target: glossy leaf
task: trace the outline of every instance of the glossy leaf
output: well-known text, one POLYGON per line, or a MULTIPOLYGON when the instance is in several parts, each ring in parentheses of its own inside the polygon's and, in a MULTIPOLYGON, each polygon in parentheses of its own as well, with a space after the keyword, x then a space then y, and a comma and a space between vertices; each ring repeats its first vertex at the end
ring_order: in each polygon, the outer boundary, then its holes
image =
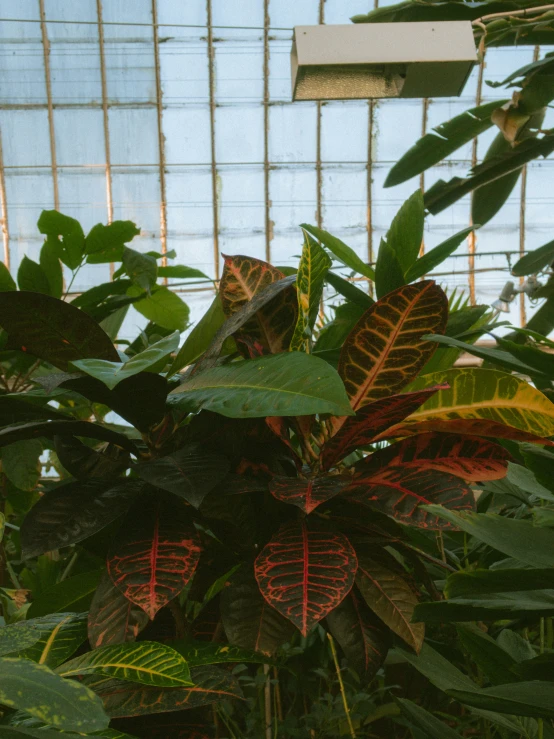
POLYGON ((401 698, 396 698, 396 701, 407 718, 425 732, 425 736, 429 739, 462 739, 460 734, 455 731, 442 721, 417 704, 409 700, 401 698))
POLYGON ((309 479, 295 478, 280 476, 274 476, 269 484, 269 490, 277 500, 296 506, 308 514, 315 510, 318 506, 334 497, 343 491, 351 481, 351 477, 332 475, 330 476, 321 476, 309 479))
POLYGON ((351 281, 344 279, 330 269, 326 274, 325 280, 336 292, 344 297, 352 303, 365 309, 371 307, 375 301, 365 292, 359 288, 351 281))
POLYGON ((339 644, 345 655, 349 664, 358 674, 361 680, 367 683, 371 681, 384 662, 391 642, 389 632, 377 618, 356 592, 352 591, 327 617, 326 622, 330 632, 339 644))
POLYGON ((376 266, 376 295, 380 299, 392 292, 397 290, 406 284, 406 281, 402 267, 394 250, 384 239, 381 239, 378 252, 376 266))
POLYGON ((17 287, 15 282, 8 269, 4 262, 0 262, 0 292, 16 291, 17 287))
POLYGON ((180 640, 171 643, 171 647, 181 654, 185 659, 191 668, 202 665, 217 664, 249 663, 260 664, 268 664, 268 655, 248 649, 213 642, 180 640))
MULTIPOLYGON (((471 218, 473 222, 484 225, 492 219, 504 205, 513 191, 521 175, 522 169, 518 168, 495 180, 476 189, 473 195, 471 207, 471 218)), ((493 140, 482 161, 486 161, 510 151, 512 143, 506 139, 502 129, 493 140)), ((541 128, 539 124, 532 127, 541 128)), ((528 121, 526 127, 530 125, 528 121)))
POLYGON ((331 251, 338 260, 346 266, 371 280, 375 280, 375 271, 367 264, 360 259, 354 250, 349 247, 336 237, 333 236, 326 231, 315 226, 310 225, 303 223, 301 227, 322 243, 325 247, 331 251))
POLYGON ((163 277, 183 279, 195 279, 211 281, 207 275, 198 269, 183 265, 170 265, 166 266, 158 266, 158 276, 163 277))
MULTIPOLYGON (((238 256, 224 256, 224 267, 220 284, 220 294, 224 313, 228 318, 234 315, 246 304, 270 285, 284 279, 284 274, 270 264, 254 258, 237 255, 238 256)), ((258 342, 271 353, 279 353, 288 349, 297 320, 297 300, 294 288, 291 286, 260 307, 242 327, 242 332, 258 342)))
POLYGON ((513 683, 471 691, 465 691, 453 689, 447 691, 448 695, 460 702, 477 708, 522 716, 532 716, 540 718, 554 718, 554 683, 543 681, 528 681, 530 682, 513 683))
POLYGON ((118 481, 103 481, 75 482, 62 485, 46 493, 35 505, 26 516, 21 529, 22 557, 29 558, 82 541, 103 528, 127 510, 144 488, 144 482, 130 479, 122 479, 118 481))
POLYGON ((39 231, 47 236, 47 240, 54 245, 57 255, 65 265, 74 270, 80 265, 85 247, 85 237, 81 226, 77 220, 53 210, 43 210, 37 224, 39 231))
POLYGON ((55 421, 43 421, 6 427, 0 430, 0 448, 23 440, 34 439, 42 437, 51 438, 55 436, 65 434, 97 439, 110 442, 137 454, 136 448, 130 439, 106 427, 84 421, 55 421))
POLYGON ((407 393, 395 395, 372 402, 358 409, 355 417, 349 418, 339 430, 337 434, 327 441, 323 447, 321 457, 323 469, 328 469, 336 462, 345 457, 357 448, 367 445, 376 437, 408 416, 423 404, 425 400, 444 386, 437 386, 414 393, 407 393))
MULTIPOLYGON (((435 247, 431 249, 418 259, 413 264, 408 270, 405 275, 406 282, 409 283, 427 275, 449 257, 465 239, 478 226, 471 226, 460 231, 435 247)), ((475 223, 481 223, 476 220, 475 223)))
POLYGON ((27 614, 30 619, 55 613, 87 610, 98 585, 102 574, 102 570, 92 570, 66 579, 48 588, 33 600, 27 614))
POLYGON ((103 700, 106 712, 113 718, 135 716, 194 708, 214 703, 223 700, 242 699, 242 693, 236 679, 225 670, 209 666, 200 666, 190 671, 194 687, 167 688, 139 685, 112 679, 96 679, 88 683, 103 700))
POLYGON ((17 280, 20 290, 47 295, 51 294, 50 284, 47 276, 41 265, 35 262, 24 255, 19 266, 17 276, 17 280))
POLYGON ((554 569, 549 568, 519 569, 511 568, 507 569, 487 570, 480 569, 453 573, 448 577, 445 587, 445 594, 449 599, 458 598, 469 598, 476 596, 515 591, 522 591, 546 588, 554 590, 554 569))
POLYGON ((122 265, 126 273, 133 283, 144 290, 148 291, 155 285, 158 271, 157 262, 155 258, 146 254, 143 254, 130 248, 124 246, 122 256, 122 265))
POLYGON ((44 664, 52 669, 56 667, 73 654, 83 643, 86 639, 86 613, 56 613, 43 616, 21 624, 27 623, 37 629, 41 638, 33 645, 20 652, 18 656, 29 659, 40 664, 44 664))
POLYGON ((108 558, 108 570, 113 582, 127 598, 141 608, 153 619, 157 612, 181 591, 192 577, 196 568, 200 554, 199 538, 191 522, 191 518, 184 504, 158 496, 140 502, 129 512, 122 525, 122 529, 108 558))
POLYGON ((226 457, 204 450, 199 444, 189 444, 166 456, 136 465, 133 469, 141 478, 154 486, 168 491, 182 498, 195 507, 199 507, 207 494, 220 482, 224 479, 230 468, 230 463, 226 457))
POLYGON ((117 362, 119 357, 111 340, 92 318, 70 304, 49 296, 25 292, 0 292, 0 325, 9 335, 11 346, 44 360, 63 370, 67 369, 70 361, 94 357, 117 362))
POLYGON ((312 333, 320 305, 325 277, 332 263, 324 249, 304 230, 304 244, 298 270, 297 279, 298 317, 289 350, 310 352, 312 343, 312 333))
POLYGON ((467 598, 457 598, 452 600, 422 603, 417 606, 414 613, 414 621, 422 621, 426 623, 449 623, 525 619, 539 616, 544 617, 554 615, 554 590, 543 590, 539 591, 517 591, 510 593, 502 593, 474 596, 467 598))
POLYGON ((32 716, 56 728, 67 731, 87 732, 108 728, 109 720, 103 709, 101 700, 87 687, 79 683, 61 678, 44 665, 35 664, 29 660, 5 657, 0 659, 0 703, 11 708, 24 710, 32 716))
POLYGON ((308 415, 316 413, 330 413, 338 415, 350 415, 348 401, 342 382, 334 369, 321 359, 298 352, 292 352, 234 363, 200 372, 188 378, 170 393, 170 399, 197 409, 202 408, 230 417, 247 418, 271 416, 308 415))
POLYGON ((516 263, 512 269, 512 274, 516 276, 525 276, 539 272, 548 267, 554 260, 554 241, 550 241, 544 245, 527 253, 516 263))
POLYGON ((365 601, 371 610, 396 634, 417 652, 421 649, 424 636, 424 625, 411 622, 414 608, 417 603, 417 597, 406 579, 398 572, 377 559, 369 556, 365 553, 358 553, 359 566, 356 583, 365 601))
POLYGON ((266 601, 288 619, 306 636, 313 626, 321 620, 344 599, 352 587, 357 567, 356 554, 347 539, 341 533, 314 530, 310 530, 304 521, 294 521, 283 525, 258 556, 255 565, 256 580, 266 601))
POLYGON ((231 578, 224 588, 221 595, 221 618, 226 635, 231 645, 267 655, 273 655, 279 647, 290 640, 295 630, 291 623, 267 602, 261 594, 251 569, 244 564, 231 578))
POLYGON ((434 686, 443 691, 454 689, 467 691, 478 690, 478 686, 446 658, 426 642, 422 646, 420 653, 416 655, 411 651, 397 646, 396 649, 402 657, 428 679, 434 686))
MULTIPOLYGON (((130 459, 128 453, 116 447, 111 446, 99 452, 85 444, 75 437, 69 436, 54 436, 54 443, 55 451, 62 466, 76 479, 85 482, 94 479, 114 479, 120 476, 122 472, 130 466, 130 459)), ((11 445, 8 449, 16 445, 11 445)))
POLYGON ((140 234, 140 230, 132 221, 115 221, 108 225, 96 224, 90 231, 86 237, 85 244, 85 252, 87 256, 87 262, 92 263, 97 263, 121 261, 123 254, 124 244, 130 242, 136 236, 140 234))
POLYGON ((88 616, 88 638, 92 648, 133 641, 147 624, 149 619, 144 611, 126 598, 124 594, 114 585, 107 571, 103 576, 94 594, 88 616))
POLYGON ((43 245, 41 249, 39 261, 41 267, 49 283, 49 294, 55 298, 61 298, 64 289, 62 265, 56 253, 56 246, 47 240, 43 245))
POLYGON ((143 351, 137 354, 124 363, 120 362, 110 362, 98 359, 92 359, 78 360, 71 363, 73 367, 103 382, 111 391, 123 380, 144 371, 152 371, 156 366, 160 366, 179 346, 179 333, 175 332, 151 345, 143 351))
POLYGON ((418 189, 405 201, 395 216, 385 237, 388 247, 392 249, 404 274, 412 267, 418 258, 423 238, 424 212, 422 189, 418 189))
POLYGON ((491 118, 492 112, 506 102, 506 100, 496 100, 468 110, 437 127, 416 142, 394 165, 389 172, 385 181, 385 187, 395 186, 419 174, 440 161, 456 150, 493 125, 491 118))
POLYGON ((0 626, 0 657, 18 652, 31 646, 41 639, 41 633, 35 624, 22 622, 0 626))
POLYGON ((59 667, 57 671, 62 677, 74 677, 90 674, 100 674, 118 679, 151 686, 172 687, 192 685, 188 664, 182 656, 168 645, 150 641, 142 641, 138 643, 126 643, 101 647, 77 657, 59 667))
POLYGON ((447 309, 446 295, 433 281, 424 281, 415 285, 405 286, 381 299, 364 314, 343 345, 339 365, 339 373, 343 379, 352 407, 355 411, 373 401, 395 394, 413 380, 417 373, 434 352, 434 346, 420 338, 432 328, 434 333, 441 333, 446 325, 447 309))
MULTIPOLYGON (((140 299, 133 303, 133 307, 140 313, 150 321, 166 329, 173 331, 184 331, 188 322, 190 311, 188 306, 177 294, 166 287, 158 285, 153 287, 150 295, 140 299)), ((137 297, 137 292, 141 289, 135 286, 129 290, 130 297, 137 297)))
POLYGON ((495 640, 480 628, 473 625, 465 625, 457 624, 456 630, 462 646, 474 662, 489 679, 494 684, 515 682, 517 678, 513 669, 517 663, 506 651, 499 646, 495 640))
POLYGON ((30 439, 11 444, 3 448, 1 453, 2 465, 2 471, 13 484, 20 490, 30 491, 35 488, 40 478, 42 470, 40 459, 43 449, 41 442, 35 439, 30 439))

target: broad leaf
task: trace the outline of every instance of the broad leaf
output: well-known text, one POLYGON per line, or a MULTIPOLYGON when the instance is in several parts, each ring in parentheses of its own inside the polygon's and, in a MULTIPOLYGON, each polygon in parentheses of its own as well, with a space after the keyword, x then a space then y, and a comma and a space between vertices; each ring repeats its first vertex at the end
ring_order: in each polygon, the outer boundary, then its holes
POLYGON ((354 271, 372 280, 375 280, 375 271, 367 264, 362 261, 354 251, 340 240, 322 229, 303 223, 301 227, 317 239, 328 249, 329 249, 340 262, 354 271))
POLYGON ((48 239, 42 246, 40 254, 40 265, 49 283, 49 294, 55 298, 61 298, 64 288, 62 265, 56 253, 56 248, 48 239))
POLYGON ((123 593, 114 585, 107 571, 102 578, 94 594, 88 616, 88 639, 93 648, 126 642, 133 641, 148 623, 148 616, 143 610, 127 599, 123 593))
POLYGON ((102 570, 93 570, 69 578, 58 583, 47 589, 34 599, 27 613, 28 618, 35 618, 55 613, 64 613, 72 611, 87 610, 98 585, 102 574, 102 570))
POLYGON ((337 293, 341 295, 355 305, 365 309, 371 307, 375 301, 365 292, 359 288, 351 281, 344 279, 330 270, 326 273, 325 282, 335 289, 337 293))
POLYGON ((554 569, 550 568, 518 569, 508 568, 510 569, 482 570, 473 570, 452 573, 447 579, 445 587, 445 594, 449 599, 460 598, 468 598, 495 593, 501 593, 515 591, 538 590, 542 588, 554 589, 554 569))
POLYGON ((122 266, 134 285, 136 285, 144 290, 149 291, 155 285, 158 271, 157 262, 155 258, 146 254, 143 254, 131 248, 124 247, 122 257, 122 266))
POLYGON ((100 674, 118 679, 151 686, 174 687, 192 685, 188 664, 180 654, 168 645, 150 641, 142 641, 138 643, 126 643, 101 647, 73 659, 59 667, 57 671, 62 677, 74 677, 90 674, 100 674))
POLYGON ((32 716, 63 731, 89 732, 108 728, 109 720, 103 709, 101 700, 87 687, 74 681, 65 680, 54 673, 44 665, 39 665, 25 659, 9 658, 0 658, 0 703, 11 708, 24 710, 32 716))
POLYGON ((525 276, 539 272, 549 266, 554 260, 554 241, 551 241, 546 244, 525 254, 512 268, 512 274, 516 276, 525 276))
POLYGON ((451 689, 446 693, 460 702, 477 708, 522 716, 531 716, 541 718, 554 718, 554 682, 534 681, 514 683, 470 691, 451 689))
POLYGON ((268 603, 261 594, 252 571, 247 565, 243 565, 231 578, 221 594, 221 618, 227 638, 232 645, 267 655, 273 655, 279 647, 290 640, 295 630, 291 623, 268 603))
POLYGON ((18 652, 31 646, 41 639, 41 633, 34 623, 21 623, 4 625, 0 627, 0 657, 18 652))
POLYGON ((417 652, 421 649, 424 636, 424 624, 416 624, 411 622, 414 608, 417 603, 417 597, 407 580, 395 569, 390 568, 379 559, 373 558, 364 553, 358 553, 359 566, 356 583, 364 599, 371 610, 395 633, 417 652))
POLYGON ((325 617, 344 599, 352 587, 357 567, 356 554, 347 539, 340 533, 315 530, 310 530, 304 521, 294 521, 283 525, 258 556, 255 565, 255 575, 262 594, 269 604, 287 618, 306 636, 313 626, 325 617))
POLYGON ((40 664, 44 664, 51 668, 55 668, 74 653, 83 643, 86 639, 86 613, 56 613, 43 616, 21 624, 22 626, 27 623, 37 629, 40 634, 40 640, 33 645, 20 652, 18 656, 30 659, 40 664))
MULTIPOLYGON (((270 285, 284 279, 284 274, 270 264, 254 258, 236 255, 231 257, 223 255, 225 264, 220 283, 220 293, 224 314, 229 318, 237 313, 245 304, 270 285)), ((297 301, 294 288, 292 286, 255 312, 251 320, 244 324, 241 332, 258 342, 271 353, 278 353, 288 349, 297 320, 297 301)))
POLYGON ((417 260, 420 250, 423 238, 424 212, 422 191, 418 188, 403 204, 394 218, 385 238, 388 247, 392 249, 405 276, 417 260))
POLYGON ((293 336, 290 345, 290 351, 303 351, 310 352, 312 344, 312 333, 320 305, 325 277, 332 263, 326 252, 308 233, 304 231, 304 244, 298 270, 297 279, 298 317, 293 336))
POLYGON ((470 488, 459 478, 449 474, 424 467, 403 467, 385 466, 381 468, 377 459, 374 465, 370 463, 358 472, 347 491, 354 499, 394 517, 402 523, 427 529, 436 530, 452 528, 452 522, 445 522, 435 515, 429 515, 428 510, 421 507, 433 503, 457 510, 474 510, 474 495, 470 488))
MULTIPOLYGON (((190 312, 188 305, 174 292, 167 287, 158 285, 152 288, 151 294, 134 302, 133 307, 150 321, 168 330, 184 331, 187 325, 190 312)), ((140 294, 141 288, 133 286, 129 291, 129 297, 136 297, 140 294)))
POLYGON ((526 590, 486 595, 481 595, 434 602, 422 603, 417 606, 414 613, 414 621, 422 621, 426 623, 449 623, 522 619, 527 619, 540 616, 544 617, 554 615, 554 590, 547 590, 533 591, 526 590))
POLYGON ((41 265, 35 262, 24 255, 19 267, 17 275, 17 280, 20 290, 47 295, 51 294, 50 284, 47 276, 41 265))
POLYGON ((390 187, 401 183, 428 169, 493 125, 491 118, 493 111, 504 104, 506 100, 495 101, 468 110, 438 126, 422 138, 398 160, 390 170, 385 182, 385 187, 390 187))
POLYGON ((44 437, 51 439, 59 435, 73 435, 107 441, 137 454, 137 449, 130 439, 106 427, 84 421, 57 421, 42 421, 31 423, 11 426, 0 430, 0 448, 23 440, 44 437))
POLYGON ((62 262, 73 271, 81 264, 85 246, 85 237, 81 226, 77 220, 53 210, 43 210, 37 224, 39 231, 47 236, 47 241, 53 244, 57 255, 62 262))
POLYGON ((341 647, 351 667, 356 671, 363 682, 369 683, 383 664, 390 646, 390 633, 377 618, 356 592, 352 591, 326 618, 328 628, 341 647))
POLYGON ((16 348, 46 361, 65 371, 71 361, 89 358, 98 358, 117 362, 119 357, 111 340, 92 318, 85 313, 65 302, 49 296, 25 292, 2 292, 0 296, 0 326, 8 333, 11 347, 16 348))
POLYGON ((461 645, 469 654, 471 658, 487 677, 495 684, 514 682, 518 679, 512 670, 517 663, 508 653, 498 645, 494 639, 481 629, 473 625, 464 625, 458 624, 456 628, 461 645))
POLYGON ((156 342, 124 363, 120 362, 113 362, 97 359, 78 360, 71 363, 71 366, 101 381, 112 391, 122 380, 144 371, 155 371, 158 367, 162 370, 169 355, 177 349, 179 344, 179 333, 175 332, 156 342))
POLYGON ((211 282, 211 279, 204 273, 198 269, 183 265, 170 265, 166 266, 158 266, 158 276, 163 277, 185 279, 197 279, 209 281, 211 282))
MULTIPOLYGON (((505 204, 516 185, 521 175, 522 169, 518 168, 495 180, 476 189, 473 195, 471 207, 471 218, 473 222, 484 225, 490 221, 505 204)), ((512 143, 506 139, 503 131, 501 129, 491 143, 483 159, 484 162, 508 152, 512 149, 512 143)), ((528 119, 525 125, 526 129, 533 128, 539 129, 542 123, 533 123, 528 119)), ((545 115, 540 115, 542 120, 545 115)), ((536 137, 536 131, 533 136, 536 137)))
POLYGON ((87 682, 102 699, 107 713, 113 718, 136 716, 195 708, 224 700, 231 700, 243 698, 237 679, 224 670, 209 666, 201 666, 193 669, 190 676, 195 686, 179 688, 165 688, 137 685, 115 679, 95 679, 87 682))
POLYGON ((378 252, 376 266, 376 293, 379 300, 390 293, 399 289, 407 283, 404 275, 404 271, 393 248, 383 239, 381 239, 378 252))
POLYGON ((347 456, 356 449, 369 444, 377 436, 404 419, 416 410, 433 394, 444 386, 438 386, 418 392, 399 394, 369 403, 358 410, 355 417, 349 418, 339 430, 323 447, 321 457, 323 469, 329 469, 334 463, 347 456))
POLYGON ((234 363, 200 372, 188 378, 170 393, 169 397, 192 408, 211 410, 229 417, 247 418, 271 416, 308 415, 319 413, 329 413, 337 415, 351 415, 344 387, 336 371, 321 359, 298 352, 292 352, 234 363))
POLYGON ((20 490, 30 491, 35 488, 41 476, 42 470, 40 459, 43 449, 41 442, 35 439, 30 439, 11 444, 3 448, 1 453, 2 467, 2 471, 13 484, 20 490))
POLYGON ((0 262, 0 292, 16 291, 17 287, 15 282, 4 262, 0 262))
POLYGON ((136 236, 140 234, 140 230, 132 221, 115 221, 108 225, 97 224, 90 231, 86 237, 85 244, 85 253, 87 256, 87 262, 92 263, 114 262, 122 260, 123 254, 124 244, 129 242, 136 236))
POLYGON ((216 664, 250 663, 259 664, 269 664, 268 655, 251 650, 225 644, 221 644, 213 642, 180 640, 171 643, 171 647, 184 657, 186 661, 191 668, 203 665, 216 664))
POLYGON ((141 478, 154 486, 168 491, 184 499, 196 508, 200 506, 206 495, 220 482, 224 479, 230 468, 230 463, 226 457, 204 450, 199 444, 189 444, 166 456, 136 465, 133 469, 141 478))
POLYGON ((280 476, 274 476, 269 485, 269 490, 276 499, 296 506, 308 514, 315 510, 318 506, 334 497, 343 491, 351 481, 351 477, 335 475, 321 476, 309 479, 295 478, 280 476))
POLYGON ((426 642, 422 646, 420 653, 417 655, 410 651, 402 648, 396 647, 396 651, 403 657, 431 682, 432 684, 440 690, 445 691, 452 689, 468 691, 478 690, 478 686, 467 676, 463 673, 448 660, 435 650, 426 642))
POLYGON ((108 559, 108 570, 113 582, 127 598, 141 608, 153 619, 157 612, 181 591, 192 577, 196 568, 200 554, 199 540, 186 507, 178 501, 160 495, 139 502, 127 515, 108 559))
MULTIPOLYGON (((73 477, 84 482, 91 481, 91 478, 100 479, 114 479, 120 476, 122 472, 130 466, 129 453, 111 445, 102 451, 96 451, 73 436, 54 436, 54 445, 56 453, 61 464, 73 477)), ((8 450, 17 445, 11 445, 8 450)))
POLYGON ((352 407, 355 411, 373 401, 393 395, 410 383, 434 352, 434 346, 420 338, 433 326, 434 333, 441 333, 446 325, 447 301, 444 292, 431 281, 424 281, 415 285, 405 286, 381 299, 364 314, 347 339, 342 348, 339 365, 339 373, 343 379, 352 407))
POLYGON ((409 700, 401 698, 395 698, 396 702, 399 704, 402 711, 408 719, 425 732, 425 736, 429 739, 462 739, 460 735, 446 724, 418 705, 409 700))
POLYGON ((429 274, 434 268, 438 266, 453 253, 464 240, 478 226, 471 226, 457 233, 427 252, 414 263, 408 270, 405 275, 406 282, 409 283, 414 281, 429 274))
POLYGON ((29 558, 82 541, 103 528, 127 510, 144 488, 144 482, 130 479, 122 479, 118 481, 103 481, 75 482, 62 485, 46 493, 35 505, 26 516, 21 529, 22 557, 29 558))

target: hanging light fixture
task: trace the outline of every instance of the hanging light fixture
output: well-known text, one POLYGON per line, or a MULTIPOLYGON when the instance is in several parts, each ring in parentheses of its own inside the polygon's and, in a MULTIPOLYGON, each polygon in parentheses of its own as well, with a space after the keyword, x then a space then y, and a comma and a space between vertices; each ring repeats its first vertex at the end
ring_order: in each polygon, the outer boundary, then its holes
POLYGON ((532 275, 527 279, 523 285, 516 287, 512 281, 507 281, 502 290, 497 300, 492 303, 491 307, 499 312, 509 313, 511 303, 518 294, 523 293, 527 295, 532 300, 537 292, 542 287, 542 283, 538 280, 536 276, 532 275))
POLYGON ((324 100, 390 98, 422 98, 460 95, 477 58, 471 22, 467 21, 450 21, 446 22, 413 22, 337 25, 295 26, 291 56, 292 90, 293 100, 324 100))

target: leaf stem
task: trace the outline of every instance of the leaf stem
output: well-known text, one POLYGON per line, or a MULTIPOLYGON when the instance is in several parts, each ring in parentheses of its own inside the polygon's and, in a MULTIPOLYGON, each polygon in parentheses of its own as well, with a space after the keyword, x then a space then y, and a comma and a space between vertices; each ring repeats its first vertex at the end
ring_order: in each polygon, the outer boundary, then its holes
POLYGON ((326 633, 328 638, 334 663, 339 684, 344 708, 350 732, 351 738, 356 739, 356 735, 351 718, 341 673, 333 637, 330 633, 326 633))
POLYGON ((66 579, 71 572, 79 555, 79 551, 75 551, 71 557, 65 569, 60 578, 60 582, 66 579))

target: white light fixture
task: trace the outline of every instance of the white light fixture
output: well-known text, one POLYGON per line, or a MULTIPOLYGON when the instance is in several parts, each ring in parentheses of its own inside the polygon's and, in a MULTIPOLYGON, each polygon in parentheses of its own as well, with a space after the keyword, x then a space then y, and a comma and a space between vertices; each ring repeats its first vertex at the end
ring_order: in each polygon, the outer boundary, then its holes
POLYGON ((405 98, 439 97, 460 95, 477 57, 471 21, 449 21, 445 22, 419 22, 302 26, 295 27, 291 54, 292 92, 293 100, 367 99, 396 97, 405 98))
POLYGON ((519 293, 525 293, 531 300, 543 284, 535 276, 531 275, 522 286, 515 287, 514 282, 510 281, 506 282, 497 300, 492 303, 491 307, 499 312, 510 313, 510 304, 519 293))

